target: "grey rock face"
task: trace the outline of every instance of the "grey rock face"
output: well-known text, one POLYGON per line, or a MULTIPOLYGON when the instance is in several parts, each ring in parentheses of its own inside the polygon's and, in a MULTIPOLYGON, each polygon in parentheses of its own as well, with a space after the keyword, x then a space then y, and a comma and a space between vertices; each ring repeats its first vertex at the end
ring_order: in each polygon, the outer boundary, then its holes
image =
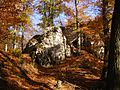
POLYGON ((65 36, 64 36, 62 31, 60 27, 50 27, 46 28, 44 31, 43 29, 44 33, 41 35, 36 35, 31 39, 29 40, 28 44, 27 44, 25 49, 24 49, 23 53, 27 53, 31 55, 30 56, 34 59, 33 60, 42 66, 44 66, 58 64, 63 60, 64 60, 66 56, 70 56, 71 54, 70 47, 67 43, 66 41, 67 41, 65 36))

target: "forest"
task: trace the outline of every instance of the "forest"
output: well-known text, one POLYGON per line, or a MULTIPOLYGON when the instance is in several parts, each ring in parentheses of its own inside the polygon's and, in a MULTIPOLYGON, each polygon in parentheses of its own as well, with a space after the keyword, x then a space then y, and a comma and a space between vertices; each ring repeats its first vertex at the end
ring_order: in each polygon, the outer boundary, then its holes
POLYGON ((0 0, 0 90, 120 90, 120 0, 0 0))

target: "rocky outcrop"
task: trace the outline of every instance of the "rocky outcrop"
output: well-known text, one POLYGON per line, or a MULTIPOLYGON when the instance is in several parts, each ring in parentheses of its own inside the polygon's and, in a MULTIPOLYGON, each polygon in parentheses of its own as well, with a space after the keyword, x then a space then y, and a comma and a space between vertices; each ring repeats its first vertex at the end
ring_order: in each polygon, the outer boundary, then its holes
POLYGON ((50 27, 46 28, 44 31, 43 29, 44 33, 41 35, 36 35, 31 39, 29 40, 28 44, 27 44, 25 49, 24 49, 23 53, 27 53, 30 54, 30 55, 33 59, 34 61, 43 66, 50 65, 58 64, 63 60, 64 60, 66 56, 70 56, 71 55, 70 44, 68 44, 66 37, 63 33, 63 30, 61 30, 65 28, 60 29, 62 28, 59 27, 50 27))

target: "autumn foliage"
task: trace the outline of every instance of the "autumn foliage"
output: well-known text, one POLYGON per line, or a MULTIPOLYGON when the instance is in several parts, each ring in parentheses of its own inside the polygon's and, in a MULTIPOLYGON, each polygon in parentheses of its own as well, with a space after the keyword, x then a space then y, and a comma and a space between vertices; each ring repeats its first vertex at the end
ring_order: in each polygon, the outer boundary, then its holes
POLYGON ((92 55, 84 51, 81 52, 81 56, 68 58, 62 63, 53 67, 49 68, 46 68, 40 67, 33 63, 30 57, 26 54, 21 55, 19 58, 16 57, 9 53, 6 53, 2 51, 0 51, 0 64, 1 80, 0 84, 4 84, 8 86, 1 86, 1 88, 11 90, 15 89, 19 90, 23 89, 28 90, 34 89, 39 90, 41 89, 46 90, 55 90, 56 87, 54 86, 56 85, 58 80, 61 80, 62 82, 61 90, 74 90, 74 88, 81 88, 85 89, 94 87, 97 88, 102 87, 100 86, 105 84, 98 80, 100 80, 100 77, 103 63, 104 62, 99 59, 96 58, 92 55))

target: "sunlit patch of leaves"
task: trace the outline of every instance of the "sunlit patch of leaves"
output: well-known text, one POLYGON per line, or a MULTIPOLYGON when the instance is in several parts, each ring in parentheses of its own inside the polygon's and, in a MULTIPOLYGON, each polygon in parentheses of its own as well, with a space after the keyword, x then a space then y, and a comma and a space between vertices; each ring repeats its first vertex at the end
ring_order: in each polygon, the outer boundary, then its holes
MULTIPOLYGON (((68 87, 68 88, 72 88, 75 86, 73 85, 70 87, 69 86, 69 84, 64 82, 65 81, 70 83, 72 84, 82 85, 80 86, 85 87, 87 88, 95 82, 91 81, 92 80, 99 80, 100 78, 100 74, 102 65, 101 61, 85 51, 82 51, 81 54, 81 56, 76 57, 72 57, 68 58, 62 63, 58 65, 48 68, 40 67, 34 64, 33 63, 31 59, 28 54, 22 54, 19 58, 15 57, 11 54, 10 53, 0 52, 0 64, 1 70, 0 70, 2 74, 0 76, 4 78, 10 84, 8 85, 12 86, 16 85, 15 86, 20 89, 35 89, 39 90, 40 88, 44 90, 46 87, 36 84, 35 85, 30 83, 26 76, 32 81, 30 82, 40 82, 44 83, 50 87, 54 89, 56 88, 55 86, 57 82, 59 79, 63 81, 62 88, 68 87), (83 67, 84 63, 86 63, 86 61, 89 67, 83 67), (7 59, 8 56, 11 60, 7 59), (24 62, 21 61, 23 58, 24 62), (4 54, 7 56, 5 58, 4 54), (25 76, 23 73, 23 72, 26 74, 25 76), (89 83, 85 83, 88 81, 89 81, 89 83), (85 86, 83 86, 87 84, 87 87, 85 86), (12 63, 11 61, 12 60, 12 63), (3 62, 4 61, 6 62, 3 62)), ((72 89, 68 89, 70 90, 72 90, 72 89)))

